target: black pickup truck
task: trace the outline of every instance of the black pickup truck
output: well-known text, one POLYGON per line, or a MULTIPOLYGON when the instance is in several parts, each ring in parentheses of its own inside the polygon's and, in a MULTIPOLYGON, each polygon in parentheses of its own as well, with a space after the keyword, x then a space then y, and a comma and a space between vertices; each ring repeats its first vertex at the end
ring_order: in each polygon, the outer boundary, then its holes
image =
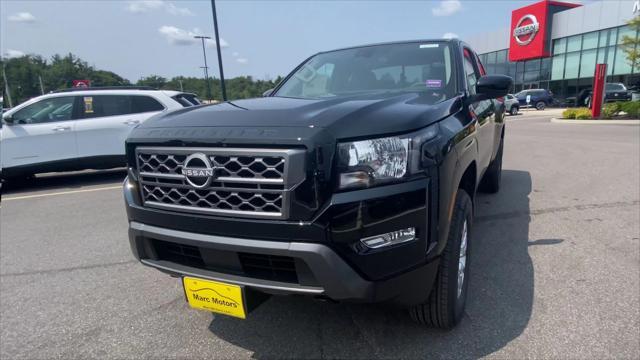
POLYGON ((465 304, 473 245, 473 209, 477 189, 496 193, 500 186, 504 133, 504 106, 500 98, 506 95, 512 83, 509 77, 487 75, 473 50, 460 40, 426 40, 367 45, 319 53, 307 59, 264 97, 182 109, 149 120, 133 130, 126 144, 129 170, 124 188, 131 248, 137 260, 181 279, 187 300, 193 307, 243 318, 268 295, 300 294, 326 300, 360 302, 391 302, 408 307, 415 321, 441 328, 452 328, 461 319, 465 304))

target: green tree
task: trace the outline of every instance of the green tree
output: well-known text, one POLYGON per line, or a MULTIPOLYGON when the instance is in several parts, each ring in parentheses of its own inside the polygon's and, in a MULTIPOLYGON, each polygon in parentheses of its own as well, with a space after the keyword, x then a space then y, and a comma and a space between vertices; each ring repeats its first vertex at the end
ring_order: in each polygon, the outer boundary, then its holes
MULTIPOLYGON (((633 67, 637 66, 640 59, 640 39, 636 36, 632 37, 627 35, 624 35, 621 41, 620 48, 625 52, 628 63, 633 67)), ((631 30, 636 34, 640 31, 640 16, 636 16, 627 23, 631 30)))
POLYGON ((50 63, 44 70, 43 78, 49 91, 53 91, 72 87, 73 83, 73 80, 86 79, 90 79, 94 69, 86 62, 70 53, 65 56, 57 55, 52 56, 50 63))
POLYGON ((110 71, 100 70, 96 70, 88 77, 91 81, 91 86, 99 87, 110 86, 125 86, 130 85, 129 80, 123 78, 117 74, 110 71))
POLYGON ((157 89, 161 89, 164 88, 167 83, 167 79, 163 77, 156 75, 149 75, 151 76, 144 77, 138 80, 136 84, 136 85, 141 86, 147 86, 152 87, 157 89))
MULTIPOLYGON (((21 57, 8 59, 2 59, 2 65, 5 69, 9 86, 12 92, 11 96, 14 106, 28 99, 41 94, 39 79, 42 75, 47 62, 38 56, 25 55, 21 57)), ((4 93, 5 86, 3 78, 1 85, 4 93)))

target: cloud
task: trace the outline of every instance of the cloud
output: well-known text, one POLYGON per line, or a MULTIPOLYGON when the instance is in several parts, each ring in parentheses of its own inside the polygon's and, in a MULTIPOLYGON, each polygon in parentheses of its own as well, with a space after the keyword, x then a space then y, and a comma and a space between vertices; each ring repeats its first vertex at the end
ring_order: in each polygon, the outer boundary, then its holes
MULTIPOLYGON (((185 46, 189 45, 200 44, 200 39, 193 38, 195 36, 202 35, 202 33, 197 27, 190 31, 172 26, 164 25, 158 29, 159 33, 163 35, 167 39, 168 43, 172 45, 185 46)), ((206 39, 205 43, 207 47, 212 47, 216 45, 215 41, 211 39, 206 39)), ((229 45, 225 40, 221 38, 220 43, 221 48, 229 47, 229 45)))
POLYGON ((459 37, 456 33, 448 32, 444 34, 443 34, 442 38, 447 39, 459 38, 459 37))
POLYGON ((12 49, 8 49, 3 53, 4 57, 9 58, 15 58, 22 57, 26 55, 23 51, 12 49))
POLYGON ((130 1, 125 9, 128 11, 135 14, 140 13, 146 13, 158 10, 163 10, 172 15, 193 16, 194 14, 190 9, 176 6, 174 3, 160 0, 138 0, 134 1, 130 1))
POLYGON ((237 62, 241 64, 247 64, 249 62, 247 58, 237 58, 236 61, 237 62))
POLYGON ((165 9, 169 14, 174 15, 189 16, 193 16, 194 14, 190 9, 186 8, 177 7, 175 4, 171 3, 166 3, 165 8, 165 9))
POLYGON ((31 13, 27 12, 19 12, 14 14, 13 14, 8 17, 8 20, 12 22, 20 22, 31 23, 36 21, 36 19, 31 13))
POLYGON ((240 54, 238 52, 234 52, 233 51, 232 56, 237 58, 240 54))
POLYGON ((163 8, 165 4, 162 0, 140 0, 138 1, 133 1, 129 2, 126 9, 130 12, 135 13, 144 13, 155 10, 163 8))
POLYGON ((462 3, 458 0, 441 0, 437 7, 432 8, 432 14, 435 16, 449 16, 454 14, 462 9, 462 3))

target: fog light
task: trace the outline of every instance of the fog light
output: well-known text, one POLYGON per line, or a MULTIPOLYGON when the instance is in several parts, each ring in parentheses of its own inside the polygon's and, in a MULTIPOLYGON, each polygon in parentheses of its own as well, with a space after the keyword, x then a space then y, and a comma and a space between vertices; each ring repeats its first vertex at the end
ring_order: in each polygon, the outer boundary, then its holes
POLYGON ((408 228, 387 233, 374 236, 362 239, 361 238, 361 242, 367 247, 371 249, 379 248, 411 241, 415 239, 415 227, 410 227, 412 228, 408 228))

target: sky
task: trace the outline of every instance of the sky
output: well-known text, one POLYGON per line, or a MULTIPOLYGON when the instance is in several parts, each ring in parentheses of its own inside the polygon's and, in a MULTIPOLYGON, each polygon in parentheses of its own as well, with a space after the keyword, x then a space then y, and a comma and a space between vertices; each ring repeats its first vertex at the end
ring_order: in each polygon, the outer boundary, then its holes
MULTIPOLYGON (((270 1, 216 0, 225 78, 248 75, 261 79, 271 79, 288 73, 297 65, 316 52, 355 45, 388 41, 453 37, 463 38, 509 27, 511 10, 536 2, 503 0, 483 1, 438 0, 426 1, 270 1)), ((203 76, 203 56, 201 43, 193 35, 214 36, 211 2, 207 0, 78 1, 32 0, 0 0, 0 53, 4 58, 36 53, 48 58, 55 54, 73 53, 97 68, 112 71, 134 82, 145 76, 158 75, 170 78, 174 76, 203 76)), ((205 46, 210 75, 218 77, 215 42, 211 39, 205 46)))

